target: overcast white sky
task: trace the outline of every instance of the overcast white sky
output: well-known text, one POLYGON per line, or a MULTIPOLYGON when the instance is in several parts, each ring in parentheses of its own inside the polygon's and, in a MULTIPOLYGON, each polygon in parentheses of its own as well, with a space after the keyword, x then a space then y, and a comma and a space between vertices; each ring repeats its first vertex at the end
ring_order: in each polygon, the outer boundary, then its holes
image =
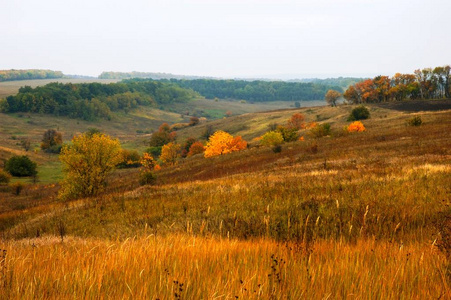
POLYGON ((392 75, 397 72, 412 73, 415 69, 451 64, 451 0, 212 0, 0 0, 0 69, 44 68, 62 71, 66 74, 98 75, 103 71, 138 71, 226 77, 278 77, 283 78, 392 75))

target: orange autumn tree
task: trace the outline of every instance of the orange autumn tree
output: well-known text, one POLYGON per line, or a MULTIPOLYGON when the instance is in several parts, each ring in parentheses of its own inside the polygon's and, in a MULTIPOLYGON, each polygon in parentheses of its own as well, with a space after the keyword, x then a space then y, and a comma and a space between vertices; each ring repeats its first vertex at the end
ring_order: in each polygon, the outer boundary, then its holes
POLYGON ((247 142, 242 139, 241 136, 234 137, 228 133, 221 131, 217 131, 210 137, 205 149, 204 156, 209 157, 230 153, 236 151, 242 150, 247 148, 247 142))
POLYGON ((347 131, 350 132, 361 132, 365 131, 365 128, 363 124, 359 121, 355 121, 348 126, 347 131))
POLYGON ((306 128, 305 127, 305 120, 304 116, 300 113, 294 113, 288 122, 288 126, 289 128, 293 128, 298 130, 306 128))
POLYGON ((189 157, 194 156, 192 155, 204 153, 205 149, 205 148, 201 142, 197 141, 190 146, 189 151, 187 155, 189 157))

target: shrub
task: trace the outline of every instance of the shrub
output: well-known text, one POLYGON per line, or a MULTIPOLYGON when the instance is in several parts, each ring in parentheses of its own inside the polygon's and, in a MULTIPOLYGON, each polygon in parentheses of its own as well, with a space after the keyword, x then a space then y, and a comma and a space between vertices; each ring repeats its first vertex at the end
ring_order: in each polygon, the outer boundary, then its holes
POLYGON ((49 153, 58 154, 61 152, 62 146, 61 144, 57 145, 54 145, 46 149, 45 152, 49 153))
POLYGON ((329 123, 322 123, 324 124, 319 124, 311 129, 310 131, 313 136, 317 138, 318 138, 330 135, 331 133, 331 127, 329 123))
POLYGON ((297 141, 298 137, 298 129, 294 127, 289 128, 287 127, 282 126, 278 126, 277 130, 282 136, 284 141, 286 142, 290 142, 297 141))
POLYGON ((19 177, 32 176, 36 176, 37 174, 37 164, 29 159, 28 156, 14 156, 12 157, 6 161, 5 166, 5 171, 9 172, 11 175, 19 177))
POLYGON ((370 117, 370 113, 368 109, 365 106, 361 105, 353 109, 349 117, 348 116, 348 121, 354 121, 367 119, 370 117))
POLYGON ((11 178, 11 175, 7 172, 3 170, 0 170, 0 184, 8 184, 11 178))
POLYGON ((272 149, 274 153, 280 153, 282 150, 282 146, 280 145, 274 145, 272 149))
POLYGON ((140 185, 145 185, 154 184, 156 181, 156 175, 155 175, 151 172, 142 172, 141 174, 140 172, 140 177, 139 179, 140 185))
POLYGON ((194 155, 204 153, 205 149, 205 148, 201 142, 195 142, 190 146, 189 151, 187 155, 189 157, 193 156, 194 155))
POLYGON ((193 116, 193 117, 190 118, 189 126, 194 126, 198 124, 199 124, 200 121, 198 117, 193 116))
POLYGON ((156 159, 158 159, 159 158, 161 154, 162 148, 161 146, 157 147, 150 147, 145 150, 145 152, 150 154, 156 159))
POLYGON ((423 122, 421 116, 416 116, 408 120, 407 121, 407 125, 412 126, 419 126, 423 124, 423 122))
POLYGON ((43 134, 43 138, 41 144, 41 149, 45 150, 46 152, 55 153, 59 153, 61 149, 62 141, 62 134, 53 129, 49 129, 43 134))
POLYGON ((119 168, 136 168, 140 166, 141 166, 140 160, 141 158, 139 154, 136 150, 128 150, 124 149, 121 151, 122 161, 116 166, 119 168))
POLYGON ((365 131, 365 128, 363 124, 359 121, 354 121, 354 122, 350 124, 347 128, 347 131, 350 132, 361 132, 365 131))
POLYGON ((305 120, 304 116, 300 113, 294 113, 288 122, 288 127, 290 128, 294 128, 298 130, 305 128, 305 120))
POLYGON ((188 137, 182 147, 181 156, 181 157, 186 158, 190 150, 190 148, 196 141, 196 139, 192 137, 188 137))
POLYGON ((263 135, 259 143, 265 146, 276 146, 282 144, 284 141, 283 137, 281 133, 276 131, 269 131, 263 135))

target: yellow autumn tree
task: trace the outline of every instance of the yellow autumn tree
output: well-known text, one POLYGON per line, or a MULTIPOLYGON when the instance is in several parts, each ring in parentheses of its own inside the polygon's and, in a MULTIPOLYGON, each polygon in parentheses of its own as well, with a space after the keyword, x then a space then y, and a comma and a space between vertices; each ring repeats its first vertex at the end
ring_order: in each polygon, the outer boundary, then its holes
POLYGON ((205 149, 204 156, 209 157, 230 153, 236 151, 242 150, 247 148, 247 142, 242 139, 241 136, 234 137, 231 135, 223 131, 217 131, 210 137, 205 149))
POLYGON ((171 142, 162 147, 162 150, 160 158, 165 164, 171 165, 175 165, 177 162, 177 160, 180 156, 181 149, 181 145, 171 142))
POLYGON ((86 133, 73 138, 72 144, 63 146, 62 150, 59 157, 63 165, 63 170, 65 177, 61 184, 60 197, 63 199, 94 196, 102 192, 106 185, 106 180, 109 174, 114 170, 116 165, 122 161, 121 147, 119 141, 101 133, 96 133, 92 134, 86 133))

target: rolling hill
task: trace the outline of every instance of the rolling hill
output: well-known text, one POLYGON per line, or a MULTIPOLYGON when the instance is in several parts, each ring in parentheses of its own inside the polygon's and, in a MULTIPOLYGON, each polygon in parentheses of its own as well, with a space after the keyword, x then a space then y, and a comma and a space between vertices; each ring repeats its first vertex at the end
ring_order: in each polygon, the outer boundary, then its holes
MULTIPOLYGON (((329 122, 333 130, 330 136, 315 139, 306 129, 303 133, 305 140, 284 144, 279 154, 252 141, 250 149, 208 159, 197 155, 156 172, 156 185, 139 186, 139 169, 119 170, 110 178, 106 193, 96 198, 61 202, 57 198, 58 184, 50 181, 25 185, 19 195, 13 195, 9 187, 0 186, 0 246, 7 254, 3 269, 8 275, 0 278, 7 288, 0 290, 1 297, 26 297, 42 293, 57 298, 75 294, 87 297, 140 298, 169 298, 176 294, 183 298, 273 298, 312 299, 372 296, 386 298, 428 298, 449 297, 449 282, 443 277, 449 267, 447 254, 451 229, 448 222, 451 173, 451 109, 449 100, 368 105, 372 118, 363 121, 367 131, 355 133, 343 132, 347 117, 354 106, 312 107, 249 113, 215 120, 176 131, 180 142, 189 136, 198 137, 208 125, 242 136, 249 141, 265 132, 272 123, 284 124, 294 113, 302 113, 308 122, 329 122), (417 115, 425 122, 420 126, 407 126, 406 121, 417 115)), ((133 133, 135 129, 151 123, 145 116, 158 113, 167 114, 155 123, 170 117, 175 122, 184 121, 181 115, 152 110, 120 116, 122 122, 89 122, 35 115, 2 115, 6 151, 23 153, 10 135, 34 137, 36 142, 44 128, 59 126, 65 137, 95 125, 123 142, 124 146, 131 149, 144 147, 150 135, 133 133)), ((56 158, 39 152, 30 155, 50 172, 57 170, 56 158)))

